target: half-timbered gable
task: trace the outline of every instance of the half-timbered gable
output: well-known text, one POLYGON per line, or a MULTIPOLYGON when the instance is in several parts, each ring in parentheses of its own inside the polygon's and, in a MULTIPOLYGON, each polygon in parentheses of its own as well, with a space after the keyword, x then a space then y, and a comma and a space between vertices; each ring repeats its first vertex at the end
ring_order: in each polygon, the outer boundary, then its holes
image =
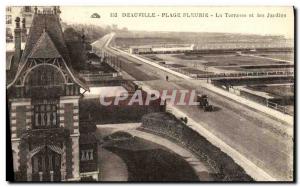
MULTIPOLYGON (((16 40, 15 46, 15 54, 21 54, 14 62, 17 66, 15 77, 7 86, 9 98, 10 122, 12 147, 13 151, 14 171, 17 180, 31 181, 80 180, 79 157, 79 107, 80 89, 89 90, 88 86, 79 78, 72 68, 69 54, 64 39, 59 17, 55 8, 53 11, 39 12, 35 8, 35 13, 26 43, 24 51, 21 51, 19 40, 16 40)), ((19 31, 20 19, 16 19, 16 38, 21 37, 19 31)))

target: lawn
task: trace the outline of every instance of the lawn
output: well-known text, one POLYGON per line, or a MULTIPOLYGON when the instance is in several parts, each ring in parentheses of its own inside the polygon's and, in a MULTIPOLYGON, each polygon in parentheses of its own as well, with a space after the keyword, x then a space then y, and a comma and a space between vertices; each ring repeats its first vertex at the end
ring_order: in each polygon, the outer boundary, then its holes
POLYGON ((198 54, 192 55, 178 54, 174 55, 171 55, 174 57, 185 60, 198 60, 202 58, 202 55, 196 55, 198 54))
POLYGON ((174 68, 179 68, 186 67, 186 66, 179 64, 167 64, 170 66, 174 68))
POLYGON ((122 158, 126 164, 128 169, 128 181, 193 181, 199 181, 199 180, 193 169, 191 167, 184 159, 174 153, 167 150, 156 144, 135 137, 129 140, 116 142, 113 144, 105 146, 107 147, 105 148, 116 154, 122 158))
POLYGON ((247 86, 251 89, 265 92, 271 94, 272 94, 279 97, 290 97, 294 96, 294 88, 293 86, 285 85, 257 85, 253 86, 247 86))
POLYGON ((260 54, 257 54, 260 56, 273 58, 277 59, 284 60, 292 61, 294 57, 295 56, 291 53, 264 53, 260 54))
POLYGON ((211 72, 204 71, 193 68, 187 67, 185 68, 180 68, 183 70, 190 73, 195 74, 211 74, 211 72))
POLYGON ((144 54, 146 55, 142 55, 149 59, 153 60, 154 61, 162 61, 164 60, 160 58, 155 55, 149 54, 144 54))
POLYGON ((201 54, 190 55, 180 54, 158 54, 160 55, 155 55, 155 58, 158 58, 167 61, 173 62, 178 64, 187 65, 194 65, 196 64, 208 66, 208 67, 213 66, 217 67, 226 66, 240 66, 244 65, 253 66, 260 65, 258 66, 273 64, 290 64, 287 62, 280 61, 269 59, 267 59, 249 56, 242 56, 235 54, 217 54, 213 55, 201 54))
POLYGON ((283 62, 278 62, 278 61, 260 58, 247 56, 229 55, 217 55, 213 56, 204 56, 199 59, 207 61, 205 64, 205 65, 210 66, 230 66, 249 65, 255 65, 274 64, 280 64, 283 62))

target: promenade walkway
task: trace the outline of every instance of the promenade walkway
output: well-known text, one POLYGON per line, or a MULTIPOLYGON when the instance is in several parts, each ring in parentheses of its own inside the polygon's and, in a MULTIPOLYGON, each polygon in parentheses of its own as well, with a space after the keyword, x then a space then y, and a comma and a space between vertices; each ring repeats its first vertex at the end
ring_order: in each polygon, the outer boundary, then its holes
POLYGON ((294 117, 287 114, 282 113, 278 111, 263 105, 247 99, 236 95, 234 94, 217 87, 213 86, 212 84, 204 83, 200 85, 212 91, 228 98, 246 106, 262 112, 274 118, 293 126, 294 122, 294 117))
MULTIPOLYGON (((221 110, 216 112, 204 112, 196 107, 188 106, 177 106, 167 105, 167 110, 179 118, 184 117, 188 118, 188 125, 213 144, 232 157, 240 166, 244 168, 246 172, 256 180, 261 181, 289 180, 292 167, 292 141, 272 131, 267 130, 267 125, 275 125, 270 128, 275 128, 280 123, 268 118, 264 120, 259 118, 255 119, 249 118, 245 112, 249 110, 238 107, 234 102, 233 107, 229 106, 225 109, 221 108, 221 110), (240 109, 240 113, 235 113, 235 108, 240 109)), ((144 83, 146 84, 140 83, 143 89, 144 90, 151 93, 153 87, 147 86, 148 82, 144 83)), ((169 88, 173 85, 170 83, 164 86, 169 88)), ((158 84, 151 83, 151 86, 154 86, 158 84)), ((250 111, 250 116, 254 112, 250 111)))
MULTIPOLYGON (((280 112, 271 108, 265 106, 236 95, 228 92, 216 87, 211 84, 207 83, 204 81, 193 80, 193 81, 193 82, 198 81, 199 85, 214 92, 231 99, 233 100, 256 110, 264 113, 289 124, 289 125, 293 125, 293 120, 294 122, 293 116, 288 115, 280 112)), ((118 49, 114 48, 114 49, 123 54, 137 59, 143 62, 156 67, 162 70, 189 81, 191 82, 192 78, 188 76, 175 71, 162 66, 154 62, 145 59, 133 54, 128 53, 118 49)))
MULTIPOLYGON (((145 132, 137 130, 135 129, 141 125, 140 123, 129 123, 127 124, 113 124, 99 125, 96 127, 100 130, 98 131, 104 131, 106 135, 107 134, 106 129, 108 129, 112 132, 121 131, 127 132, 136 137, 138 137, 149 141, 155 143, 164 147, 168 150, 173 152, 180 156, 190 164, 191 166, 195 171, 201 181, 210 181, 211 179, 209 176, 209 171, 208 167, 189 151, 177 144, 172 142, 169 140, 159 136, 145 132)), ((120 173, 119 177, 116 178, 119 179, 124 179, 124 171, 123 167, 119 168, 117 167, 112 169, 113 165, 109 164, 107 165, 105 170, 107 174, 104 175, 104 179, 112 179, 106 175, 110 174, 109 169, 116 170, 116 173, 120 173)), ((116 158, 111 158, 116 160, 117 162, 123 164, 116 158)), ((107 155, 111 154, 106 151, 103 155, 107 155)), ((110 160, 106 160, 105 162, 109 161, 110 160)))
POLYGON ((117 155, 111 152, 104 148, 100 147, 98 149, 99 161, 97 161, 101 164, 99 166, 100 172, 100 181, 113 181, 111 182, 118 181, 127 181, 128 177, 127 167, 123 160, 117 155))
MULTIPOLYGON (((166 71, 162 68, 144 62, 143 68, 155 71, 163 76, 169 75, 169 81, 160 80, 154 81, 146 81, 140 82, 143 89, 150 85, 150 89, 160 90, 165 89, 195 89, 202 94, 206 94, 211 98, 209 102, 219 110, 209 113, 201 111, 198 107, 186 106, 178 107, 182 115, 178 117, 187 116, 189 121, 188 126, 193 121, 195 122, 194 126, 200 126, 198 132, 229 155, 244 168, 252 165, 254 167, 246 170, 248 174, 255 175, 252 177, 259 181, 270 180, 292 180, 293 176, 293 124, 284 122, 278 118, 276 114, 272 117, 264 112, 253 108, 245 98, 244 103, 240 102, 241 97, 236 99, 237 96, 219 88, 214 87, 201 80, 186 79, 180 75, 174 74, 170 71, 166 71), (212 136, 208 135, 206 132, 212 134, 212 136), (214 136, 217 138, 208 139, 214 136), (256 168, 261 168, 261 170, 256 170, 256 168), (235 155, 234 151, 238 152, 235 155)), ((113 52, 107 51, 112 55, 119 55, 123 58, 134 59, 127 54, 110 49, 113 52)), ((135 59, 141 63, 142 61, 135 59)))

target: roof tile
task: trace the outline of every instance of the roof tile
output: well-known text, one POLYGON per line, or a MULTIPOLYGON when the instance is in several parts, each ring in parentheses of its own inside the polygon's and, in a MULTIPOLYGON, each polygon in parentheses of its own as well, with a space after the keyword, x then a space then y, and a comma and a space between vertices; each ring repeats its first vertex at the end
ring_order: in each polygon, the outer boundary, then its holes
POLYGON ((31 54, 28 56, 31 58, 60 58, 61 56, 55 46, 49 35, 48 36, 47 32, 44 32, 32 50, 31 54))
MULTIPOLYGON (((34 14, 33 20, 31 26, 24 51, 23 51, 16 76, 20 75, 26 62, 28 58, 53 58, 62 57, 66 64, 70 74, 74 82, 75 82, 86 90, 89 90, 88 86, 83 82, 77 74, 72 68, 69 54, 64 38, 59 16, 54 14, 34 14)), ((18 77, 15 77, 14 81, 8 85, 11 86, 18 77)))

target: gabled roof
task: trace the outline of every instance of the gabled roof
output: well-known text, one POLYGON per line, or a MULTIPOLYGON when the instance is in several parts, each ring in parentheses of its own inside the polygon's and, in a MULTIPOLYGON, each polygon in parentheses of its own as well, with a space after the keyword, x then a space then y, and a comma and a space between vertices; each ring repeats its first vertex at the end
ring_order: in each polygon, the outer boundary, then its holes
POLYGON ((6 70, 10 70, 11 68, 12 63, 14 54, 13 52, 6 52, 6 70))
POLYGON ((17 67, 15 62, 14 64, 14 52, 6 52, 6 84, 10 83, 14 78, 16 73, 17 67))
POLYGON ((61 57, 68 72, 68 73, 73 81, 86 90, 89 90, 88 86, 82 81, 72 68, 69 53, 64 39, 59 16, 55 14, 34 14, 34 15, 29 33, 26 43, 26 45, 21 57, 15 79, 7 86, 9 87, 14 84, 18 77, 22 72, 29 57, 30 58, 54 58, 61 57))
POLYGON ((68 64, 70 61, 70 59, 67 47, 65 43, 59 19, 60 19, 58 15, 52 14, 34 14, 31 27, 29 33, 24 51, 21 58, 20 63, 19 69, 21 68, 24 63, 26 63, 26 61, 29 55, 32 51, 35 46, 43 33, 46 32, 50 37, 53 43, 57 49, 59 53, 68 64))
POLYGON ((36 44, 32 50, 29 56, 29 58, 60 58, 61 56, 56 48, 54 44, 47 33, 48 32, 44 32, 41 36, 36 44))

